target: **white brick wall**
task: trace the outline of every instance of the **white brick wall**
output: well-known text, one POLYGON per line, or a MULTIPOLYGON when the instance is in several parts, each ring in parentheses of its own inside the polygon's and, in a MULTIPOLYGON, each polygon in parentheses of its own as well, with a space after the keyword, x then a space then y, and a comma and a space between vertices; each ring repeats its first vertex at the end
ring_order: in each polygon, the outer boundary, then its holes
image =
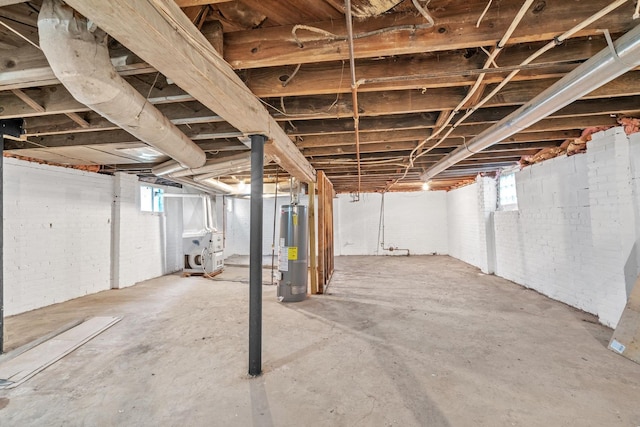
POLYGON ((112 182, 112 177, 63 168, 46 166, 5 157, 4 162, 4 272, 5 314, 11 315, 104 290, 109 289, 112 182))
POLYGON ((38 164, 10 158, 4 158, 4 273, 5 315, 11 315, 108 289, 112 286, 126 286, 182 268, 181 229, 170 225, 183 220, 174 211, 176 204, 172 202, 167 203, 167 216, 139 212, 139 183, 136 176, 120 174, 116 177, 38 164), (117 191, 122 197, 115 198, 117 191), (164 227, 165 219, 170 226, 164 227))
POLYGON ((475 266, 481 266, 480 222, 478 194, 480 190, 478 182, 449 192, 448 191, 446 199, 446 209, 448 213, 448 237, 449 255, 475 266))
MULTIPOLYGON (((140 188, 141 184, 136 176, 122 173, 117 173, 114 182, 115 210, 119 212, 119 232, 116 237, 119 241, 114 261, 114 281, 111 287, 120 288, 130 286, 147 279, 160 276, 181 269, 182 265, 179 260, 182 256, 181 236, 182 227, 172 220, 173 228, 167 228, 166 220, 167 216, 178 217, 182 218, 178 211, 182 209, 182 202, 170 201, 165 204, 165 213, 141 212, 140 207, 140 188)), ((167 191, 177 191, 169 187, 163 187, 167 191)))
POLYGON ((517 282, 570 305, 598 315, 602 323, 614 327, 617 323, 632 285, 640 271, 637 246, 639 235, 640 202, 637 189, 640 182, 640 136, 636 134, 628 138, 619 127, 595 135, 589 144, 587 154, 570 157, 559 157, 527 168, 516 174, 519 212, 495 212, 496 258, 496 274, 517 282))

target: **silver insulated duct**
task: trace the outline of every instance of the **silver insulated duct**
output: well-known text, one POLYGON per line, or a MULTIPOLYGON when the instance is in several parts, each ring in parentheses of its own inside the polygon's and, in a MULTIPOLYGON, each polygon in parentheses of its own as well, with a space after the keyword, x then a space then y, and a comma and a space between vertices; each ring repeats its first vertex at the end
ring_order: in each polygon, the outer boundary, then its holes
POLYGON ((195 143, 188 138, 159 111, 117 73, 111 62, 108 50, 106 33, 98 29, 89 27, 86 20, 74 17, 74 11, 59 0, 44 0, 38 19, 38 27, 41 47, 55 75, 76 100, 84 104, 134 136, 177 161, 185 168, 199 168, 206 162, 206 155, 195 143))
POLYGON ((640 65, 640 26, 637 26, 609 46, 578 67, 523 106, 468 142, 466 147, 460 147, 449 154, 430 168, 422 175, 422 179, 426 181, 477 152, 483 150, 528 127, 628 71, 640 65))

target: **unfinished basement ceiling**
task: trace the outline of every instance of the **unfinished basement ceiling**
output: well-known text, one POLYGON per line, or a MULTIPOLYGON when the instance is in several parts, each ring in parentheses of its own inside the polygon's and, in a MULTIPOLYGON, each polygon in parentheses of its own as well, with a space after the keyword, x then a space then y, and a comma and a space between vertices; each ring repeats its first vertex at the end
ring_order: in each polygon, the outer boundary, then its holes
MULTIPOLYGON (((638 24, 633 18, 636 2, 626 1, 528 64, 519 66, 534 52, 614 2, 598 0, 533 1, 518 23, 516 17, 525 0, 430 0, 352 0, 351 5, 354 38, 355 76, 351 73, 344 2, 336 0, 279 1, 275 0, 212 1, 180 0, 175 1, 262 104, 315 170, 323 170, 339 192, 402 191, 422 189, 421 176, 435 163, 536 96, 608 45, 602 29, 608 30, 614 40, 638 24), (492 97, 484 99, 515 68, 521 71, 492 97), (514 21, 518 24, 502 49, 496 47, 514 21), (489 55, 495 56, 478 85, 477 81, 489 55), (451 129, 466 112, 481 105, 476 111, 451 129)), ((122 171, 151 176, 151 168, 169 159, 75 100, 53 74, 43 53, 35 45, 39 44, 37 17, 43 1, 0 0, 0 101, 0 118, 26 118, 25 140, 4 142, 9 154, 65 165, 91 165, 105 172, 122 171)), ((620 117, 640 115, 640 72, 634 69, 526 129, 471 156, 432 178, 431 189, 448 189, 464 184, 481 172, 493 172, 550 147, 559 147, 567 140, 580 137, 585 130, 616 125, 620 117)), ((241 131, 202 103, 202 93, 188 93, 155 69, 156 61, 144 62, 129 40, 153 38, 153 34, 133 28, 125 41, 112 38, 108 41, 111 59, 120 75, 205 152, 210 162, 247 151, 246 130, 241 131)), ((267 181, 286 177, 291 168, 275 156, 265 170, 267 181)), ((249 177, 248 171, 235 171, 218 179, 231 185, 249 177)), ((171 0, 146 0, 155 7, 171 0)), ((181 13, 178 8, 163 8, 170 13, 181 13)))

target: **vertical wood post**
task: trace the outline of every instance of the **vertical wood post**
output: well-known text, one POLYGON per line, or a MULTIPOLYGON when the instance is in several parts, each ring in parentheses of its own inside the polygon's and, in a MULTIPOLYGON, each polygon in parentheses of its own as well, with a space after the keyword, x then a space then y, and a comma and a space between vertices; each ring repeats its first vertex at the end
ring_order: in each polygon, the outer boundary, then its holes
POLYGON ((310 182, 308 187, 309 199, 308 219, 309 235, 309 250, 310 270, 311 290, 311 294, 318 294, 317 256, 316 251, 316 229, 315 206, 315 183, 310 182))

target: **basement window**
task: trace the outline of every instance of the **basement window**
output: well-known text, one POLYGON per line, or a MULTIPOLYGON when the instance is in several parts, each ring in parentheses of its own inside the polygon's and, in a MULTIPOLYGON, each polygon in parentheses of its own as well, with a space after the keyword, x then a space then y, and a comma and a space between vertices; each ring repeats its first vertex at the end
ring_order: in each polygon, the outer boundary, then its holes
POLYGON ((163 189, 149 186, 140 186, 140 193, 141 211, 146 212, 163 212, 164 210, 163 198, 164 190, 163 189))
POLYGON ((510 174, 501 175, 499 179, 498 196, 498 207, 502 210, 515 210, 518 208, 517 203, 517 197, 515 175, 514 173, 508 173, 510 174))

